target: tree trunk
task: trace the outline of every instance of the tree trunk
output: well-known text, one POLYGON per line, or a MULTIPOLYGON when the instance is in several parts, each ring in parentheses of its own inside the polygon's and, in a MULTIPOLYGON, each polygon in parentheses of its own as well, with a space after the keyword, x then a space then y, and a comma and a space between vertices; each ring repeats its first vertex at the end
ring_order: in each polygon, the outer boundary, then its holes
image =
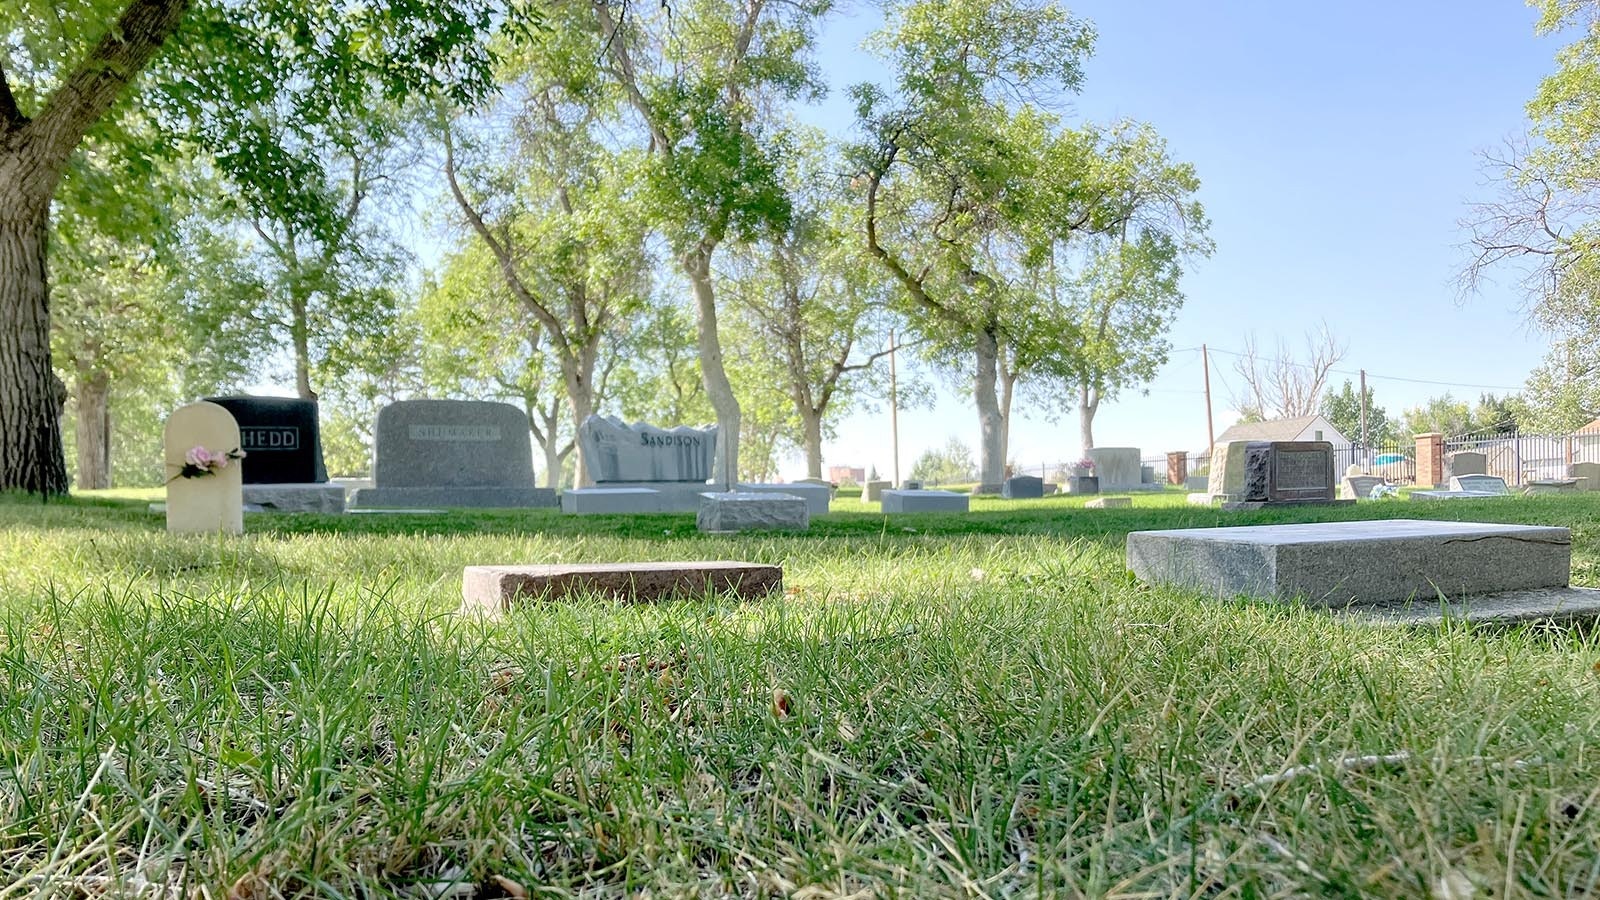
POLYGON ((301 399, 314 400, 318 397, 311 388, 310 380, 308 302, 304 296, 298 296, 291 299, 291 333, 294 357, 295 377, 297 394, 301 399))
POLYGON ((996 337, 992 332, 981 331, 976 334, 976 364, 974 397, 979 419, 981 432, 979 478, 980 484, 999 485, 1004 481, 1005 449, 1005 422, 997 390, 999 345, 996 337))
POLYGON ((585 345, 580 361, 564 356, 562 363, 564 382, 574 428, 573 441, 577 453, 573 486, 579 488, 593 486, 593 480, 579 435, 584 421, 594 412, 594 370, 597 356, 596 347, 599 338, 595 336, 590 345, 585 345))
POLYGON ((724 367, 718 331, 715 296, 711 273, 711 259, 716 244, 703 241, 682 256, 682 265, 691 282, 696 302, 697 322, 697 344, 707 398, 716 413, 718 428, 714 482, 725 490, 732 490, 738 481, 738 452, 741 412, 724 367))
POLYGON ((69 485, 62 447, 60 416, 67 392, 52 370, 47 275, 49 193, 42 196, 23 182, 30 168, 16 159, 0 160, 0 196, 7 199, 0 207, 0 489, 21 489, 47 496, 67 493, 69 485))
POLYGON ((822 468, 822 412, 801 406, 798 410, 801 419, 804 437, 807 474, 807 478, 820 479, 822 468))
POLYGON ((1080 387, 1079 408, 1081 449, 1085 452, 1095 447, 1092 426, 1098 407, 1099 397, 1098 392, 1092 390, 1087 386, 1080 387))
POLYGON ((109 377, 105 372, 80 369, 75 379, 77 466, 76 487, 81 490, 110 488, 110 446, 109 377))
POLYGON ((559 489, 562 466, 562 460, 559 441, 556 437, 552 428, 550 438, 542 443, 546 466, 546 488, 559 489))

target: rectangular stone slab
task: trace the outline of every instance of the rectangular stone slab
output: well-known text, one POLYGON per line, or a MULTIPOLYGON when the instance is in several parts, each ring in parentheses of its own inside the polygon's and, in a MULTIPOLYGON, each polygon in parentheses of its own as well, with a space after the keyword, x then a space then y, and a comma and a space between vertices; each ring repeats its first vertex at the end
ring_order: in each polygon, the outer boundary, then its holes
POLYGON ((632 602, 647 602, 675 597, 699 597, 711 592, 732 592, 741 599, 756 599, 782 590, 782 570, 780 566, 730 561, 690 561, 674 562, 616 563, 502 566, 471 566, 464 568, 462 611, 493 615, 504 611, 521 598, 545 598, 558 600, 574 594, 601 594, 632 602))
POLYGON ((1570 572, 1571 546, 1569 529, 1556 527, 1410 520, 1371 521, 1133 532, 1127 538, 1127 565, 1141 580, 1201 591, 1220 598, 1242 596, 1286 600, 1301 598, 1314 605, 1339 607, 1443 596, 1453 598, 1506 591, 1567 586, 1570 572))
POLYGON ((886 514, 933 512, 955 512, 966 513, 969 508, 969 495, 937 490, 886 490, 881 495, 881 511, 886 514))

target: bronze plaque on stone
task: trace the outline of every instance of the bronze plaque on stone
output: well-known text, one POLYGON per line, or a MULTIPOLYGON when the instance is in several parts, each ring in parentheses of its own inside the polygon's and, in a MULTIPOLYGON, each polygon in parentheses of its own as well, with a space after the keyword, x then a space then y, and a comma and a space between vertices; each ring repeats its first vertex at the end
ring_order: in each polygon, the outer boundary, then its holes
POLYGON ((1331 444, 1327 442, 1272 442, 1269 469, 1271 473, 1267 495, 1269 501, 1302 500, 1334 500, 1336 488, 1331 444))

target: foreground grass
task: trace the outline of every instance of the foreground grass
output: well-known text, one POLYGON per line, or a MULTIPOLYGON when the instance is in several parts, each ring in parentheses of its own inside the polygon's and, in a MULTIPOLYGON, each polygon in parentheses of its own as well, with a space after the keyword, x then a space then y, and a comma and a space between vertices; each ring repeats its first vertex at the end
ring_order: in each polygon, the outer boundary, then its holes
MULTIPOLYGON (((1600 891, 1599 678, 1595 638, 1563 631, 1375 630, 1289 607, 1209 602, 1136 584, 1121 569, 1127 530, 1287 520, 1284 512, 1225 516, 1153 494, 1130 510, 1082 511, 1071 497, 1022 504, 978 498, 972 516, 899 519, 840 511, 799 536, 702 537, 688 516, 578 519, 537 512, 410 517, 250 517, 245 539, 173 539, 139 503, 100 498, 47 505, 0 500, 0 877, 0 896, 416 897, 527 896, 1584 896, 1600 891), (495 623, 456 618, 461 566, 472 563, 733 557, 785 564, 788 593, 758 605, 713 597, 646 607, 595 600, 532 606, 495 623)), ((1575 582, 1600 586, 1600 496, 1441 504, 1373 503, 1296 519, 1414 515, 1565 524, 1575 528, 1575 582)))

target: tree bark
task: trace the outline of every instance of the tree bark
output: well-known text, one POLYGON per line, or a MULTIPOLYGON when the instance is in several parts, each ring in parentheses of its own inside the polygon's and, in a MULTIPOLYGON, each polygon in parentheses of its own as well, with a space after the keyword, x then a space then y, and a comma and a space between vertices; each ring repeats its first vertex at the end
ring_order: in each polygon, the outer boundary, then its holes
POLYGON ((822 428, 823 412, 802 407, 798 409, 802 424, 808 478, 820 479, 822 468, 822 428))
MULTIPOLYGON (((65 387, 52 371, 47 274, 49 194, 44 195, 28 205, 10 200, 22 193, 11 177, 0 177, 0 196, 8 200, 0 204, 0 489, 21 489, 46 496, 64 494, 70 488, 63 453, 60 417, 66 394, 65 387)), ((0 173, 16 176, 16 169, 0 164, 0 173)))
POLYGON ((110 421, 109 404, 110 382, 106 372, 81 369, 76 374, 74 396, 77 411, 75 427, 77 450, 77 474, 76 487, 81 490, 110 488, 110 421))
POLYGON ((1080 387, 1079 407, 1080 441, 1082 450, 1086 451, 1094 448, 1093 421, 1097 411, 1099 400, 1099 393, 1086 385, 1080 387))
POLYGON ((89 128, 98 121, 181 21, 191 0, 131 0, 117 21, 51 94, 36 119, 25 116, 0 70, 0 489, 21 489, 47 496, 66 493, 69 486, 61 440, 60 414, 67 393, 53 372, 49 344, 50 322, 47 271, 47 242, 50 202, 65 167, 89 128))
POLYGON ((738 450, 741 421, 741 410, 725 371, 718 330, 715 295, 711 271, 711 259, 716 244, 702 241, 681 258, 682 265, 691 283, 696 301, 697 323, 697 345, 707 397, 717 416, 718 431, 714 481, 725 490, 732 490, 738 479, 738 450))
POLYGON ((980 331, 976 334, 974 395, 979 419, 981 436, 979 470, 979 482, 988 485, 998 485, 1004 481, 1005 448, 1005 420, 997 391, 999 344, 996 336, 990 331, 980 331))

